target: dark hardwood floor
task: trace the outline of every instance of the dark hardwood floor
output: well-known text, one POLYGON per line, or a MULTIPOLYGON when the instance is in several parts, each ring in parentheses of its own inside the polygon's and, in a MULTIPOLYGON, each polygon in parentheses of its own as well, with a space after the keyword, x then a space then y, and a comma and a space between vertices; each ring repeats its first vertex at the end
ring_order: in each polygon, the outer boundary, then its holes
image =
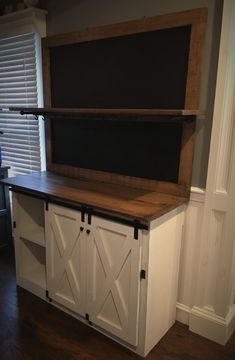
MULTIPOLYGON (((104 360, 108 359, 117 360, 141 359, 140 357, 130 352, 121 346, 49 304, 39 299, 33 295, 22 289, 17 289, 15 283, 14 259, 11 251, 1 250, 0 253, 0 360, 34 359, 47 360, 51 359, 56 360, 68 360, 72 359, 87 360, 104 360)), ((177 322, 145 359, 150 360, 200 360, 209 358, 213 360, 235 360, 235 333, 225 347, 221 346, 188 331, 186 326, 177 322)))

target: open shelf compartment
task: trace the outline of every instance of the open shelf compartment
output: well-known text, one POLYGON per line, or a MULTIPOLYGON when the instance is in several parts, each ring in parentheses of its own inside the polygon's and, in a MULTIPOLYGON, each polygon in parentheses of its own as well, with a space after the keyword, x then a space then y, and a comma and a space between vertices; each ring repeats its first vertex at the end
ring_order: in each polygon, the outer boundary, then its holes
POLYGON ((45 236, 44 213, 44 201, 41 199, 19 193, 13 193, 13 203, 14 229, 16 260, 16 266, 17 284, 25 289, 42 298, 45 299, 47 286, 46 281, 46 263, 45 236))
POLYGON ((46 291, 46 259, 45 248, 33 242, 19 239, 17 245, 17 251, 18 255, 17 260, 17 284, 30 291, 36 295, 41 297, 45 297, 46 291))
POLYGON ((41 246, 45 247, 45 240, 44 217, 44 202, 43 200, 24 195, 20 194, 17 194, 17 207, 15 216, 16 220, 17 231, 19 238, 23 240, 27 240, 35 243, 41 246))

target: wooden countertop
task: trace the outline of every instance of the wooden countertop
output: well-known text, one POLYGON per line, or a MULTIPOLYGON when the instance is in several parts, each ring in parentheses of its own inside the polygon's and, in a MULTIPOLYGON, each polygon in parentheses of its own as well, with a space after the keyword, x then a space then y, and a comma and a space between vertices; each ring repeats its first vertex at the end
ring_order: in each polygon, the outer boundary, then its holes
POLYGON ((116 214, 147 223, 153 220, 186 202, 189 200, 184 197, 177 196, 119 185, 102 182, 81 180, 64 177, 46 171, 44 172, 39 172, 28 175, 22 175, 12 178, 1 180, 5 185, 11 186, 13 190, 18 190, 30 192, 38 195, 42 195, 46 197, 74 203, 74 204, 83 205, 99 210, 107 211, 116 214))

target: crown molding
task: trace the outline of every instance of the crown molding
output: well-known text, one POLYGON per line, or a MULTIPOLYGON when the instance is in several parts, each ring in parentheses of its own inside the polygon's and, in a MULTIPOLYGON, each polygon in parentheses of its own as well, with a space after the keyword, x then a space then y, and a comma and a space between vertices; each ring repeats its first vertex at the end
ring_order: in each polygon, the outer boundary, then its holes
POLYGON ((26 9, 10 13, 6 15, 0 16, 0 38, 4 38, 4 37, 20 35, 25 33, 34 32, 39 33, 41 37, 46 37, 46 19, 47 11, 40 9, 31 7, 26 9))

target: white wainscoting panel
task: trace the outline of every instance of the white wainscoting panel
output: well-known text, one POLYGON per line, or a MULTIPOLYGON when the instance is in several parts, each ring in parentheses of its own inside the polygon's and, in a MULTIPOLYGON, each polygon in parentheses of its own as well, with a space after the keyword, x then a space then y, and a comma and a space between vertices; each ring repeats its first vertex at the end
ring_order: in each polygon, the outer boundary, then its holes
POLYGON ((184 231, 182 239, 181 256, 180 263, 179 286, 178 295, 177 312, 176 316, 178 321, 188 325, 189 323, 189 316, 191 309, 194 304, 195 290, 195 280, 198 266, 200 246, 201 230, 205 193, 204 189, 192 187, 191 192, 190 200, 186 210, 185 217, 184 231))
POLYGON ((235 291, 235 195, 235 68, 235 44, 234 40, 235 26, 235 0, 224 0, 220 46, 212 130, 209 161, 204 205, 196 204, 196 199, 193 195, 187 209, 181 261, 181 272, 178 301, 178 319, 189 325, 190 330, 221 344, 225 344, 235 328, 235 291))

